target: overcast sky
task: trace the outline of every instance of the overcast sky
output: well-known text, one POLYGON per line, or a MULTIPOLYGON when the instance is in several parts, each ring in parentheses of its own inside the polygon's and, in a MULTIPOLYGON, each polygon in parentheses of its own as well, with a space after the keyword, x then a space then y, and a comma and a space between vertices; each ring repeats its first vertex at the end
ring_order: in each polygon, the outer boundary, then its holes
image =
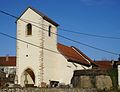
MULTIPOLYGON (((98 35, 115 37, 119 37, 120 38, 120 0, 1 0, 0 3, 0 9, 16 16, 20 16, 23 11, 29 6, 31 6, 37 9, 52 19, 60 25, 59 29, 60 28, 61 28, 69 30, 76 32, 80 32, 90 34, 98 35)), ((120 54, 120 39, 112 39, 103 38, 81 35, 65 32, 61 30, 58 30, 58 33, 67 37, 85 44, 99 48, 105 50, 120 54)), ((117 60, 118 56, 118 55, 111 54, 100 51, 83 45, 66 40, 62 38, 58 37, 59 42, 69 46, 75 46, 78 48, 88 56, 92 59, 98 60, 99 59, 109 59, 109 60, 113 59, 117 60)), ((15 37, 16 35, 16 28, 15 19, 0 13, 0 32, 2 32, 6 33, 15 37)), ((0 35, 0 55, 7 55, 7 54, 11 55, 15 55, 16 53, 16 41, 7 37, 0 35)))

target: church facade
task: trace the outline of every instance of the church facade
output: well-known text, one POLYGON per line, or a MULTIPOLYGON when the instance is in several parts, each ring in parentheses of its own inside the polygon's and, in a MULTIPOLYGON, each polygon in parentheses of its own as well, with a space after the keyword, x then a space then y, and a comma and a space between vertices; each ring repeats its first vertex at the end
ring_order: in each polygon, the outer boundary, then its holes
POLYGON ((57 43, 57 28, 59 25, 55 22, 42 13, 35 9, 30 7, 28 7, 18 19, 16 22, 17 24, 17 39, 18 39, 16 43, 17 43, 16 54, 16 67, 17 83, 21 85, 21 86, 25 86, 27 84, 32 84, 35 86, 41 87, 43 83, 48 84, 49 84, 50 81, 58 81, 61 83, 70 84, 70 81, 73 75, 73 71, 77 69, 84 69, 84 66, 86 69, 91 68, 89 58, 88 60, 77 51, 76 48, 72 47, 68 47, 68 48, 63 45, 57 43), (72 49, 74 53, 71 53, 71 55, 74 54, 78 59, 76 59, 72 59, 76 57, 69 56, 69 54, 65 53, 63 48, 65 48, 72 51, 72 49), (74 61, 79 61, 79 58, 78 58, 79 56, 85 60, 87 60, 84 62, 87 62, 85 66, 75 62, 71 62, 74 61), (67 58, 72 57, 69 59, 67 58), (88 63, 88 67, 87 65, 88 63))

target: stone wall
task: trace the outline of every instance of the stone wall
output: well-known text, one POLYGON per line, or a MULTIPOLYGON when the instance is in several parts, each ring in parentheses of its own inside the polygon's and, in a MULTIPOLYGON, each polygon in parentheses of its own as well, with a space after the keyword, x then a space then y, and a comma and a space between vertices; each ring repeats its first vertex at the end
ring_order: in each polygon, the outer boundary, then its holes
POLYGON ((99 89, 103 90, 106 89, 110 90, 112 87, 112 81, 110 77, 111 76, 102 75, 98 75, 100 76, 96 76, 96 88, 99 89))
POLYGON ((93 77, 89 76, 81 76, 80 75, 79 80, 76 86, 78 88, 92 88, 96 87, 97 89, 104 90, 106 89, 109 90, 112 88, 112 81, 110 77, 111 76, 104 75, 100 75, 98 76, 93 77))
POLYGON ((112 79, 111 78, 107 73, 107 71, 103 70, 78 70, 74 72, 74 75, 71 82, 72 82, 73 86, 73 87, 78 88, 95 88, 99 90, 111 90, 113 86, 112 79))
POLYGON ((5 89, 0 89, 0 92, 97 92, 97 90, 92 88, 93 89, 76 89, 78 88, 74 89, 70 89, 72 88, 67 89, 55 88, 3 88, 5 89))
POLYGON ((77 88, 93 88, 93 84, 91 82, 91 78, 88 76, 80 76, 80 79, 77 85, 77 88))

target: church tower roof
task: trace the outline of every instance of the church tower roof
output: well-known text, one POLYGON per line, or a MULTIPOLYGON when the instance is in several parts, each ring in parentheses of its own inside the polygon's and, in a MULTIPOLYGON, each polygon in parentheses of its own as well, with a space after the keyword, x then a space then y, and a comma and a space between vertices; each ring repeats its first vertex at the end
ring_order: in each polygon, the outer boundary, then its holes
POLYGON ((19 18, 15 21, 18 21, 25 12, 30 8, 31 9, 42 17, 43 17, 43 19, 49 22, 57 27, 58 26, 60 25, 58 24, 47 16, 38 10, 34 8, 29 6, 20 16, 21 17, 17 17, 19 18))

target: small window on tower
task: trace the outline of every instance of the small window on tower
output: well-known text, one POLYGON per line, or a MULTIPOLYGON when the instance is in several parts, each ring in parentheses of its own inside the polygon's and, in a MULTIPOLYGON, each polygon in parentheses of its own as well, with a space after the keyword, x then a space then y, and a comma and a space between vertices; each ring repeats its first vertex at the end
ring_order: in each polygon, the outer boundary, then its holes
POLYGON ((48 35, 50 38, 51 34, 51 26, 49 26, 48 31, 48 35))
POLYGON ((27 27, 27 35, 32 35, 32 26, 29 22, 26 27, 27 27))

